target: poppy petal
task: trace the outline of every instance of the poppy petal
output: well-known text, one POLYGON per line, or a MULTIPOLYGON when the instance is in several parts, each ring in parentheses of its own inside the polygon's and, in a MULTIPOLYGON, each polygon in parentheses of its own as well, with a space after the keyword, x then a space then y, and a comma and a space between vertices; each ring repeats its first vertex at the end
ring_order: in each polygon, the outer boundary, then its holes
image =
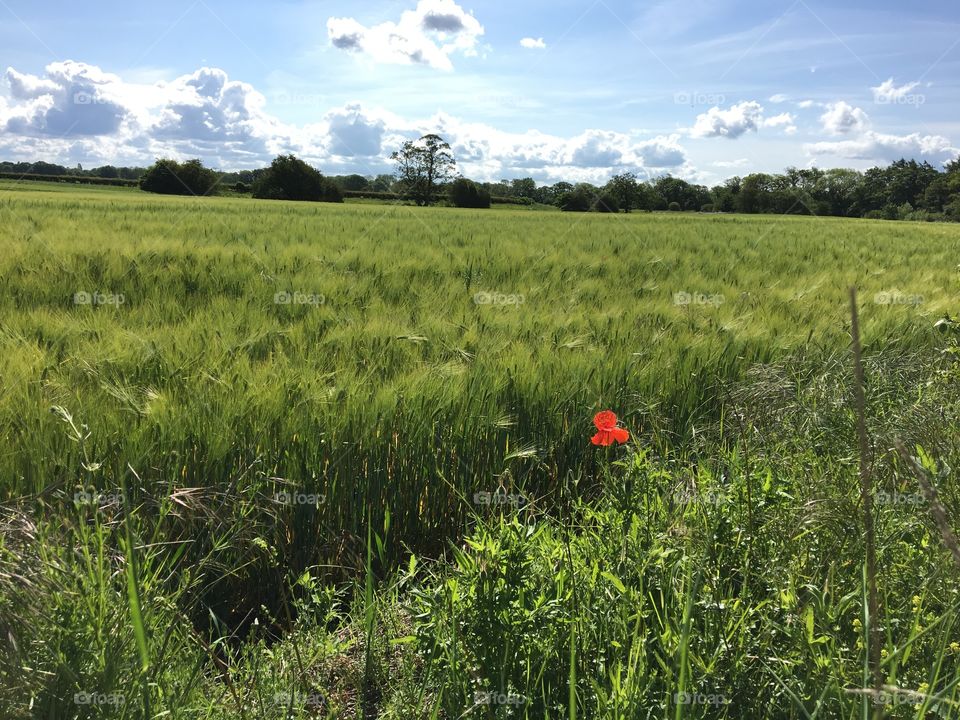
POLYGON ((592 443, 597 446, 608 446, 613 443, 610 432, 602 430, 591 438, 592 443))
POLYGON ((614 428, 611 432, 614 439, 619 443, 625 443, 629 438, 629 432, 624 428, 614 428))
POLYGON ((597 413, 594 418, 594 423, 598 430, 603 431, 610 431, 616 426, 617 420, 617 416, 612 411, 606 410, 597 413))

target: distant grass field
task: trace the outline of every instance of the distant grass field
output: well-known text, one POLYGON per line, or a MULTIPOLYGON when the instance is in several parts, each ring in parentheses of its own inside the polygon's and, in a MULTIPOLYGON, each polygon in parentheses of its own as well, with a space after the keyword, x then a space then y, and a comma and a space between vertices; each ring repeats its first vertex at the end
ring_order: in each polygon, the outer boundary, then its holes
POLYGON ((0 495, 7 498, 72 481, 79 452, 48 407, 61 404, 90 429, 87 452, 103 464, 95 481, 114 488, 129 464, 144 476, 202 487, 226 482, 253 462, 261 475, 283 479, 299 491, 326 495, 325 522, 359 533, 358 501, 390 508, 399 535, 427 542, 447 538, 465 514, 458 495, 494 489, 506 470, 535 495, 552 493, 555 477, 590 464, 583 438, 595 409, 615 406, 627 422, 653 437, 688 441, 698 424, 718 419, 717 389, 756 362, 779 358, 805 344, 841 349, 847 341, 847 287, 857 284, 863 298, 866 342, 915 348, 930 342, 934 320, 957 308, 960 289, 956 251, 960 230, 951 226, 798 218, 654 214, 565 216, 517 210, 477 211, 156 197, 120 189, 0 191, 0 363, 5 367, 0 416, 7 447, 0 458, 0 495))
POLYGON ((960 717, 960 645, 955 641, 960 578, 910 474, 891 448, 901 439, 917 451, 954 519, 960 496, 949 466, 960 461, 960 390, 955 333, 933 325, 960 310, 959 226, 790 217, 679 214, 579 215, 523 209, 461 210, 361 203, 334 205, 150 196, 132 189, 0 183, 0 716, 14 718, 499 718, 868 717, 879 708, 896 718, 960 717), (865 570, 850 370, 850 285, 860 292, 882 612, 884 696, 872 699, 865 570), (595 411, 614 409, 632 434, 628 446, 596 449, 589 441, 595 411))

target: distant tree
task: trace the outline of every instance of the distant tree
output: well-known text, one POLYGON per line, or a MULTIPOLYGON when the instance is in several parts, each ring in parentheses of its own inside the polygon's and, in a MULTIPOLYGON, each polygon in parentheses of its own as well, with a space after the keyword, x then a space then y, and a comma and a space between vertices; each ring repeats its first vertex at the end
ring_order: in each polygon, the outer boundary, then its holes
POLYGON ((938 212, 942 210, 944 206, 950 202, 951 195, 950 184, 950 175, 944 174, 935 178, 927 187, 923 195, 922 206, 926 209, 931 211, 938 212))
POLYGON ((373 181, 370 182, 368 189, 375 192, 390 192, 395 180, 392 175, 384 174, 380 174, 375 177, 373 181))
POLYGON ((98 177, 105 178, 118 178, 120 174, 117 168, 111 165, 107 165, 95 169, 92 173, 98 177))
POLYGON ((734 212, 736 209, 736 200, 741 188, 741 180, 738 176, 725 181, 723 185, 718 185, 711 189, 711 196, 716 211, 723 212, 734 212))
POLYGON ((451 183, 448 190, 450 202, 457 207, 464 208, 489 208, 491 204, 491 198, 488 192, 472 181, 464 178, 458 178, 451 183))
POLYGON ((666 206, 674 202, 678 203, 683 210, 697 210, 704 204, 710 202, 709 190, 702 186, 695 186, 681 179, 669 176, 665 176, 656 181, 654 188, 666 206))
POLYGON ((218 184, 218 176, 214 171, 205 167, 198 158, 181 163, 170 159, 159 159, 154 165, 147 169, 140 181, 140 188, 145 191, 162 194, 197 196, 205 196, 210 194, 218 184))
POLYGON ((437 186, 453 179, 456 165, 450 146, 444 139, 435 134, 428 134, 415 141, 406 141, 399 151, 394 152, 391 157, 397 164, 397 176, 405 194, 409 195, 418 205, 430 205, 433 201, 437 186))
POLYGON ((855 203, 857 189, 862 181, 862 175, 858 171, 838 168, 824 171, 816 181, 812 190, 812 195, 818 208, 817 213, 823 215, 844 216, 850 214, 855 203))
POLYGON ((580 184, 571 190, 559 195, 556 200, 556 204, 561 210, 569 212, 586 212, 590 210, 594 202, 596 191, 590 186, 586 184, 580 184))
POLYGON ((640 202, 640 186, 634 173, 627 172, 614 176, 609 182, 606 187, 606 192, 616 199, 618 206, 628 213, 633 209, 638 207, 640 202))
POLYGON ((604 191, 595 198, 592 209, 596 212, 605 213, 618 213, 620 208, 617 198, 609 192, 604 191))
POLYGON ((736 211, 743 213, 758 213, 767 211, 769 207, 769 197, 772 190, 771 179, 770 175, 754 173, 743 178, 736 200, 736 211))
POLYGON ((510 196, 516 197, 527 198, 533 200, 537 199, 537 189, 536 182, 531 178, 523 178, 519 179, 515 179, 511 182, 510 189, 510 196))
POLYGON ((887 201, 901 207, 908 202, 915 208, 923 202, 924 194, 927 188, 939 175, 938 171, 927 162, 918 163, 914 160, 905 160, 901 159, 891 164, 886 170, 888 182, 887 201))
POLYGON ((342 202, 342 193, 336 185, 307 163, 291 154, 278 156, 268 169, 258 177, 253 187, 254 198, 322 202, 342 202))
POLYGON ((668 210, 672 212, 678 212, 682 210, 681 206, 679 202, 673 201, 668 204, 668 210))
POLYGON ((369 180, 364 176, 357 174, 350 174, 352 175, 343 176, 333 179, 341 189, 347 191, 360 191, 367 190, 370 184, 369 180))
POLYGON ((943 208, 945 217, 949 220, 956 222, 960 222, 960 195, 957 195, 948 203, 943 208))
POLYGON ((31 164, 28 171, 30 174, 45 175, 52 175, 57 176, 68 175, 73 172, 62 166, 41 161, 31 164))
POLYGON ((249 185, 241 181, 239 181, 234 184, 233 188, 236 193, 243 194, 250 193, 251 189, 249 185))
POLYGON ((636 209, 650 212, 659 208, 662 201, 650 183, 646 182, 639 182, 637 188, 636 205, 636 209))

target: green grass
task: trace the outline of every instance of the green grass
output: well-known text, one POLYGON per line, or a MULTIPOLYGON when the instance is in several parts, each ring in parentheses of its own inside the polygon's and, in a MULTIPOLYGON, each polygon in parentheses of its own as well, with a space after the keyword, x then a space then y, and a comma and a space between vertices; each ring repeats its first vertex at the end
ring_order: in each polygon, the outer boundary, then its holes
MULTIPOLYGON (((8 509, 9 540, 0 546, 0 631, 32 611, 23 590, 40 599, 34 612, 61 619, 60 643, 43 650, 20 638, 21 661, 43 667, 23 678, 12 664, 0 683, 18 694, 9 713, 29 717, 23 694, 40 699, 46 717, 68 717, 61 698, 96 686, 127 687, 126 716, 177 711, 187 717, 275 717, 251 692, 324 691, 328 711, 406 717, 456 717, 478 692, 522 695, 525 703, 484 706, 479 717, 700 717, 717 708, 670 703, 670 695, 709 689, 758 714, 769 697, 790 717, 820 716, 854 716, 864 658, 844 625, 859 609, 862 551, 857 547, 855 446, 848 387, 849 286, 859 287, 878 474, 890 490, 904 483, 884 449, 897 438, 922 444, 946 462, 955 455, 956 424, 939 366, 944 339, 932 325, 960 307, 959 229, 948 225, 791 217, 666 214, 576 215, 498 208, 482 211, 352 203, 340 205, 159 197, 119 188, 0 186, 0 498, 8 509), (593 413, 613 407, 633 433, 639 453, 600 452, 589 444, 593 413), (735 507, 670 503, 675 487, 703 482, 734 492, 735 507), (499 492, 526 498, 521 509, 477 504, 474 494, 499 492), (123 298, 122 304, 75 304, 77 293, 123 298), (677 305, 676 293, 708 295, 714 303, 677 305), (278 292, 313 297, 309 304, 277 304, 278 292), (278 492, 315 500, 307 505, 277 503, 278 492), (39 551, 34 574, 15 570, 39 551)), ((946 641, 955 614, 956 573, 922 577, 943 556, 922 509, 908 519, 882 507, 885 557, 910 572, 887 581, 888 603, 901 624, 889 627, 890 679, 918 685, 939 658, 944 666, 925 681, 955 699, 956 661, 946 641), (920 587, 933 618, 912 626, 911 592, 920 587)))

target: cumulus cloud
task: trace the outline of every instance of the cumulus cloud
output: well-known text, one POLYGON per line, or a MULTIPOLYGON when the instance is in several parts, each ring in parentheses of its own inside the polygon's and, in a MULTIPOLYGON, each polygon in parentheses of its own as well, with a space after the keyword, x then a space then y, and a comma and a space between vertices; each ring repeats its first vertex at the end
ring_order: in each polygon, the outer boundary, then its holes
POLYGON ((360 103, 351 103, 342 108, 330 111, 326 117, 329 139, 328 147, 330 154, 343 157, 373 157, 381 154, 385 124, 384 120, 365 112, 360 103))
POLYGON ((0 121, 0 127, 8 132, 31 136, 53 136, 57 137, 102 135, 117 131, 128 115, 112 91, 119 81, 119 77, 102 72, 99 68, 71 61, 53 63, 47 66, 45 78, 21 73, 9 67, 5 75, 10 87, 11 99, 23 101, 15 106, 15 110, 0 121))
POLYGON ((544 49, 547 47, 543 38, 537 38, 527 37, 520 40, 520 45, 527 49, 544 49))
POLYGON ((827 104, 827 111, 820 118, 824 131, 831 135, 842 135, 861 132, 869 126, 869 119, 866 113, 861 109, 850 105, 843 101, 827 104))
POLYGON ((781 127, 788 133, 795 132, 794 117, 789 113, 784 113, 768 118, 764 118, 764 109, 757 101, 745 101, 736 104, 725 110, 716 105, 705 113, 698 115, 694 125, 689 131, 690 135, 698 138, 721 137, 736 139, 748 132, 756 131, 762 127, 776 128, 781 127))
POLYGON ((416 133, 436 131, 448 139, 464 174, 475 178, 495 180, 502 177, 529 176, 546 183, 560 180, 604 182, 615 172, 631 171, 642 177, 653 177, 666 171, 689 175, 692 171, 685 151, 679 143, 680 135, 661 136, 643 139, 634 134, 594 129, 566 138, 533 130, 522 133, 505 132, 482 123, 466 123, 442 113, 416 126, 416 133))
POLYGON ((713 164, 714 166, 727 169, 732 168, 736 168, 748 166, 750 162, 748 158, 741 158, 736 160, 726 161, 715 161, 713 164))
MULTIPOLYGON (((426 118, 408 119, 356 102, 329 109, 319 122, 298 127, 283 122, 271 114, 267 99, 251 85, 232 79, 220 68, 204 68, 162 83, 132 83, 82 63, 53 63, 41 77, 8 70, 9 98, 0 97, 0 155, 13 159, 47 159, 64 163, 146 165, 158 157, 201 158, 210 166, 231 169, 262 167, 279 153, 293 152, 331 173, 354 172, 373 174, 392 170, 389 153, 405 141, 435 131, 449 140, 464 174, 484 181, 505 177, 530 176, 545 182, 560 180, 604 182, 614 173, 628 170, 647 178, 666 172, 690 176, 692 171, 679 134, 660 136, 592 129, 568 137, 534 131, 506 132, 485 123, 470 123, 442 112, 426 118), (87 115, 93 109, 110 115, 87 115), (83 93, 81 102, 73 100, 76 93, 83 93)), ((453 27, 453 21, 441 14, 432 14, 429 21, 434 26, 453 27)))
POLYGON ((47 157, 81 157, 88 162, 148 162, 157 156, 184 157, 199 156, 217 164, 238 167, 262 163, 262 157, 290 144, 294 132, 264 111, 265 98, 248 84, 231 81, 222 69, 204 68, 166 83, 146 84, 129 83, 92 65, 71 61, 48 64, 43 77, 21 73, 11 68, 6 74, 14 103, 0 109, 0 148, 16 147, 18 156, 47 157), (36 141, 24 146, 25 138, 32 138, 36 141))
POLYGON ((917 133, 901 136, 866 131, 860 138, 833 142, 828 141, 808 144, 803 147, 810 156, 834 156, 849 159, 868 160, 874 162, 890 162, 903 158, 926 160, 936 165, 942 164, 960 156, 960 149, 954 147, 947 138, 937 135, 921 135, 917 133))
POLYGON ((901 86, 896 86, 892 77, 875 87, 871 87, 875 103, 880 104, 894 104, 903 101, 910 93, 915 88, 919 86, 919 82, 911 82, 901 86))
POLYGON ((329 18, 327 24, 328 36, 332 45, 342 50, 363 54, 378 63, 423 65, 442 70, 453 70, 451 56, 457 51, 469 56, 475 54, 479 38, 484 34, 484 28, 477 19, 452 0, 420 0, 415 9, 403 12, 398 22, 388 21, 368 28, 353 18, 329 18))
POLYGON ((775 94, 769 98, 769 102, 776 104, 779 104, 787 101, 790 99, 789 95, 783 94, 775 94))
POLYGON ((659 136, 651 140, 641 142, 636 145, 634 152, 640 161, 640 165, 655 169, 675 169, 685 166, 688 162, 685 150, 679 144, 680 135, 675 134, 668 136, 659 136))
POLYGON ((763 119, 761 125, 763 128, 775 128, 782 127, 785 133, 789 135, 797 132, 797 128, 794 123, 796 117, 787 111, 778 115, 763 119))

